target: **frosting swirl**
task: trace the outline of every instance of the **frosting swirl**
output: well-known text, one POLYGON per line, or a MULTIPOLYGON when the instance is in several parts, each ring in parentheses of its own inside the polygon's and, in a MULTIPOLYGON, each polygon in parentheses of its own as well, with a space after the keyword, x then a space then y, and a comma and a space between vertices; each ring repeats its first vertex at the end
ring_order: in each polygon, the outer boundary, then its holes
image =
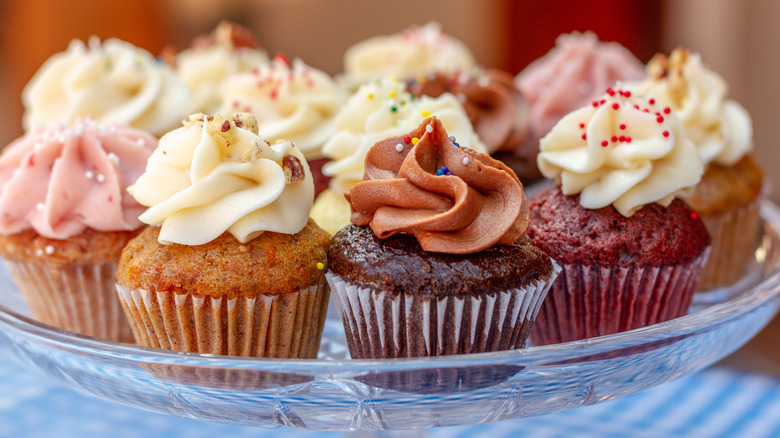
POLYGON ((289 139, 311 160, 322 157, 321 148, 325 141, 332 136, 335 130, 335 118, 343 99, 341 90, 333 79, 323 72, 305 65, 302 60, 296 59, 290 64, 285 57, 278 55, 271 61, 258 66, 249 72, 234 76, 225 81, 219 91, 225 99, 220 113, 224 115, 239 111, 252 113, 257 120, 260 134, 271 142, 281 139, 289 139))
POLYGON ((418 100, 408 92, 404 83, 392 78, 384 78, 375 80, 360 87, 349 99, 338 115, 336 121, 337 132, 323 147, 323 154, 332 160, 324 165, 322 171, 327 176, 332 177, 329 188, 339 193, 346 193, 357 183, 363 179, 365 157, 371 147, 379 141, 389 137, 400 135, 415 128, 427 117, 434 115, 441 121, 447 131, 465 146, 480 151, 485 150, 473 128, 462 106, 453 94, 445 93, 436 98, 424 96, 418 100))
POLYGON ((692 142, 684 137, 681 121, 674 113, 652 101, 637 97, 629 91, 608 89, 608 93, 588 105, 565 116, 540 142, 540 151, 537 160, 540 171, 547 177, 556 179, 565 195, 580 194, 580 205, 593 210, 611 204, 624 216, 630 216, 643 205, 656 202, 667 207, 676 196, 684 194, 699 181, 703 172, 703 165, 692 142))
POLYGON ((135 229, 141 225, 137 217, 144 209, 125 190, 142 173, 147 159, 157 144, 156 138, 142 131, 122 125, 100 126, 91 119, 77 119, 73 125, 55 124, 46 129, 39 127, 31 130, 5 148, 0 156, 0 233, 14 234, 31 228, 40 235, 53 239, 67 239, 89 228, 100 231, 118 231, 135 229))
POLYGON ((419 97, 424 95, 437 97, 446 92, 454 94, 462 104, 476 132, 490 154, 500 150, 512 151, 524 146, 528 125, 528 106, 520 92, 515 86, 511 74, 494 69, 489 69, 484 71, 464 72, 454 75, 447 75, 440 73, 429 74, 413 81, 409 88, 414 95, 419 97))
POLYGON ((726 99, 728 89, 724 80, 718 75, 704 66, 699 54, 694 54, 684 49, 675 49, 668 58, 662 54, 656 55, 647 66, 648 78, 635 84, 627 84, 626 87, 639 94, 653 98, 660 104, 668 106, 681 118, 685 134, 697 147, 702 160, 706 164, 712 162, 728 166, 733 165, 752 148, 752 126, 750 117, 745 109, 733 100, 726 99))
POLYGON ((314 194, 313 180, 307 164, 301 152, 288 141, 278 141, 270 145, 257 135, 257 124, 250 114, 236 114, 231 120, 220 116, 208 117, 202 114, 194 114, 184 121, 184 126, 162 136, 158 147, 149 159, 145 172, 129 190, 140 203, 150 208, 140 216, 141 221, 151 225, 162 225, 158 241, 164 244, 173 243, 196 245, 208 242, 228 231, 243 244, 265 231, 289 234, 296 234, 306 225, 314 194))
POLYGON ((537 140, 544 136, 566 114, 585 105, 602 94, 604 90, 620 81, 636 81, 645 77, 644 67, 640 61, 626 49, 617 43, 601 43, 593 32, 579 33, 575 32, 557 37, 555 47, 544 56, 531 63, 516 78, 516 84, 530 104, 530 127, 533 138, 537 140))
POLYGON ((400 233, 413 234, 424 251, 457 254, 465 254, 479 252, 495 244, 511 245, 519 238, 527 227, 528 209, 522 185, 512 171, 502 163, 482 154, 454 145, 438 118, 432 117, 424 120, 420 126, 405 136, 392 137, 378 143, 367 153, 365 179, 353 188, 348 195, 353 210, 352 222, 361 226, 369 225, 377 237, 384 238, 400 233), (419 138, 417 142, 406 142, 405 138, 419 138))
POLYGON ((159 135, 176 125, 187 113, 191 105, 191 97, 188 88, 164 62, 159 62, 149 53, 128 43, 115 39, 106 40, 102 45, 94 36, 87 47, 82 41, 73 40, 66 51, 54 55, 42 65, 25 88, 22 96, 25 108, 24 127, 28 129, 37 124, 48 124, 60 121, 71 123, 80 117, 90 117, 102 124, 121 123, 159 135))
POLYGON ((198 38, 193 42, 192 47, 179 53, 175 59, 177 73, 192 92, 194 111, 211 114, 219 110, 223 102, 223 97, 219 90, 220 85, 231 76, 249 71, 258 65, 269 61, 267 54, 260 48, 249 31, 231 23, 223 22, 208 36, 198 38))
POLYGON ((344 56, 344 64, 345 74, 342 79, 347 87, 355 87, 376 77, 395 76, 404 79, 431 72, 455 73, 469 70, 475 66, 475 61, 470 51, 463 43, 444 32, 440 24, 432 21, 422 27, 412 26, 399 33, 385 36, 377 36, 360 42, 347 49, 344 56))

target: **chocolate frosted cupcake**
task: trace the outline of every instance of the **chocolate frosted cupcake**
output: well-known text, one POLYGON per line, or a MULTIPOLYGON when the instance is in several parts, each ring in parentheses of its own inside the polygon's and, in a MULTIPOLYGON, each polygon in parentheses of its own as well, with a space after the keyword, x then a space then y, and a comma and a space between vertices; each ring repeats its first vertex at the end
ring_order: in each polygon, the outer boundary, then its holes
POLYGON ((727 98, 728 87, 723 79, 704 65, 699 55, 684 49, 676 49, 668 56, 657 54, 647 66, 648 78, 642 82, 626 85, 635 92, 654 100, 654 112, 662 114, 672 110, 681 118, 684 134, 694 143, 705 166, 705 172, 700 182, 686 201, 703 219, 712 237, 712 251, 699 286, 702 291, 732 285, 745 275, 759 243, 761 233, 760 204, 764 190, 763 174, 750 152, 753 146, 751 120, 746 110, 736 102, 727 98))
POLYGON ((523 347, 538 309, 559 269, 549 257, 522 237, 527 224, 527 206, 522 186, 510 168, 487 156, 455 145, 436 118, 428 118, 416 129, 404 136, 392 137, 378 143, 367 153, 365 179, 351 190, 348 196, 353 210, 352 224, 335 234, 329 252, 332 268, 327 275, 345 325, 352 358, 410 357, 482 352, 523 347), (413 144, 404 142, 405 137, 420 139, 413 144))
POLYGON ((144 210, 125 190, 142 173, 147 159, 158 142, 154 137, 142 131, 122 125, 101 126, 92 120, 78 120, 71 125, 55 125, 49 128, 36 127, 5 148, 0 160, 0 252, 35 318, 45 323, 76 332, 115 341, 132 342, 133 336, 114 290, 116 268, 122 248, 139 230, 142 225, 137 216, 144 210))
POLYGON ((456 96, 463 106, 475 130, 491 156, 507 164, 518 176, 522 183, 529 184, 543 179, 536 165, 537 146, 528 141, 529 117, 529 108, 525 99, 515 85, 511 74, 495 69, 473 69, 472 71, 449 75, 441 73, 429 74, 410 81, 409 89, 415 95, 437 97, 445 93, 450 93, 456 96))
POLYGON ((710 238, 702 221, 683 201, 676 199, 697 183, 704 169, 695 147, 684 135, 680 121, 673 113, 660 115, 650 111, 651 103, 626 91, 610 89, 602 98, 564 117, 541 142, 538 163, 542 173, 560 183, 533 196, 530 201, 530 219, 527 236, 564 267, 540 310, 531 338, 535 344, 559 343, 604 335, 637 328, 682 316, 687 312, 709 251, 710 238))
POLYGON ((139 218, 150 225, 123 250, 117 273, 119 295, 138 343, 145 346, 201 353, 288 358, 313 358, 317 356, 328 300, 328 291, 324 277, 330 236, 308 218, 314 191, 312 177, 302 153, 287 140, 268 144, 257 135, 257 125, 249 114, 238 114, 230 119, 196 114, 185 121, 184 126, 165 135, 150 159, 146 171, 131 188, 132 195, 142 204, 151 207, 139 218))

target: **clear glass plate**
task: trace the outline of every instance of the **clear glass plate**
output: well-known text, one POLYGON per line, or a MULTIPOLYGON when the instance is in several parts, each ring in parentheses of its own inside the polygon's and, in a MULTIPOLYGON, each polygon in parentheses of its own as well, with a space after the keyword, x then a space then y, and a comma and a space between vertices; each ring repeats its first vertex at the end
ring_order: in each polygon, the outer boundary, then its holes
POLYGON ((706 367, 743 346, 769 322, 778 309, 780 289, 780 209, 767 202, 762 210, 765 225, 762 245, 758 248, 750 273, 731 289, 698 295, 689 315, 674 320, 628 332, 575 342, 513 351, 419 359, 379 360, 348 360, 341 322, 333 311, 328 319, 319 360, 271 360, 170 352, 105 341, 57 329, 27 318, 25 307, 6 271, 0 271, 0 344, 22 364, 83 393, 127 406, 184 417, 267 427, 286 426, 303 429, 334 430, 377 429, 409 429, 473 424, 551 413, 596 403, 639 392, 706 367))

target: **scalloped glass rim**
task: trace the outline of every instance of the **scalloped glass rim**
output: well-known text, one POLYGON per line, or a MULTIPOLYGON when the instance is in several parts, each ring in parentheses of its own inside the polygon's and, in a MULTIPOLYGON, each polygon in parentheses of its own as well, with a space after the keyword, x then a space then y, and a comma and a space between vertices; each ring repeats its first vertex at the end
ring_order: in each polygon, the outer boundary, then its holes
MULTIPOLYGON (((79 378, 63 378, 62 372, 56 373, 68 386, 121 404, 188 417, 272 427, 283 425, 302 428, 338 430, 412 428, 466 424, 547 413, 602 401, 640 391, 704 367, 734 351, 755 335, 775 314, 780 303, 780 240, 776 231, 780 226, 780 208, 766 201, 762 207, 765 229, 764 242, 755 253, 757 261, 751 274, 728 290, 715 291, 725 300, 712 304, 702 293, 701 309, 674 320, 622 333, 568 343, 480 354, 385 360, 366 359, 360 360, 328 358, 328 352, 320 354, 326 358, 304 360, 248 358, 175 352, 113 342, 77 334, 42 324, 0 304, 0 344, 14 344, 10 351, 21 361, 27 361, 46 374, 46 366, 33 360, 31 351, 56 365, 63 352, 83 357, 85 362, 100 362, 96 370, 68 369, 79 378), (109 379, 109 387, 95 390, 89 378, 116 364, 165 366, 172 365, 186 368, 271 373, 297 376, 338 388, 350 386, 343 394, 336 392, 332 400, 343 400, 354 415, 350 420, 348 414, 324 414, 311 424, 301 417, 294 421, 284 414, 254 417, 243 410, 238 418, 211 415, 206 411, 215 405, 209 397, 246 394, 246 388, 219 388, 202 400, 190 400, 192 406, 182 410, 180 406, 168 408, 160 398, 148 406, 131 397, 127 400, 110 398, 112 384, 122 385, 109 379), (439 393, 451 396, 471 391, 489 395, 493 392, 527 390, 533 385, 523 379, 521 369, 531 374, 536 370, 541 376, 549 369, 552 377, 559 372, 577 375, 577 369, 588 369, 584 376, 591 378, 599 366, 625 367, 627 356, 642 356, 642 364, 652 366, 670 354, 676 356, 680 364, 657 366, 645 382, 617 383, 603 392, 594 391, 595 383, 580 383, 590 388, 589 392, 550 403, 549 407, 528 410, 519 402, 501 412, 472 417, 450 418, 442 412, 435 423, 401 422, 389 408, 398 395, 411 409, 415 402, 431 403, 431 392, 400 389, 369 383, 361 378, 387 374, 426 371, 492 369, 504 366, 511 371, 497 383, 456 390, 444 389, 439 393), (726 345, 710 345, 712 334, 720 336, 720 327, 731 334, 726 345), (696 354, 670 348, 675 345, 710 349, 696 354), (367 401, 376 404, 369 413, 352 412, 367 401)), ((300 382, 288 383, 281 386, 258 388, 254 390, 284 396, 300 382)), ((163 383, 186 393, 203 384, 182 383, 174 381, 163 383)), ((331 315, 326 325, 326 336, 337 333, 342 323, 331 315)), ((0 286, 12 284, 6 272, 0 286)), ((472 378, 470 374, 460 374, 459 380, 472 378)), ((134 395, 143 389, 127 388, 134 395)), ((539 394, 523 395, 530 400, 539 394)), ((298 398, 288 400, 293 406, 298 398)))

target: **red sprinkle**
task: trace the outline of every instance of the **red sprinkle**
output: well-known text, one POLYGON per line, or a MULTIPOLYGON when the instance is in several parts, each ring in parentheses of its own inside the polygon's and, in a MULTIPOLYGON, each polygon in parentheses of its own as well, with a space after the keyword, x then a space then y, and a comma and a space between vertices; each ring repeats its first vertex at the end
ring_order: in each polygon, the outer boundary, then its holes
POLYGON ((579 126, 581 128, 585 128, 585 124, 584 123, 580 123, 579 126))
POLYGON ((630 97, 631 96, 631 92, 629 91, 625 91, 623 95, 626 97, 630 97))
POLYGON ((611 88, 609 88, 606 90, 607 92, 610 96, 614 96, 615 95, 615 91, 611 88))
POLYGON ((639 105, 635 104, 634 107, 635 109, 639 110, 639 108, 640 110, 639 105))
POLYGON ((408 144, 411 143, 411 139, 410 136, 405 136, 404 138, 404 142, 408 144))
POLYGON ((612 108, 616 110, 619 109, 619 104, 617 103, 613 103, 612 108))
POLYGON ((271 91, 270 96, 272 99, 276 99, 278 95, 278 90, 275 89, 271 91))
POLYGON ((669 114, 671 111, 672 110, 668 107, 665 107, 663 110, 663 111, 665 114, 669 114))
POLYGON ((652 105, 655 104, 655 99, 651 98, 647 101, 652 105))
POLYGON ((625 136, 621 136, 617 139, 621 142, 622 142, 626 141, 626 137, 625 136))
POLYGON ((619 127, 621 130, 625 130, 626 129, 626 125, 624 124, 620 124, 619 127))
POLYGON ((279 53, 275 56, 275 60, 278 60, 276 61, 281 62, 288 66, 290 65, 290 63, 288 59, 284 54, 280 53, 279 53))
POLYGON ((698 215, 696 212, 691 212, 690 214, 690 218, 695 220, 698 219, 699 216, 698 215))
POLYGON ((627 143, 631 143, 632 139, 630 136, 627 136, 625 140, 627 143))
POLYGON ((604 147, 608 146, 608 142, 609 141, 605 140, 601 142, 601 145, 604 147))
POLYGON ((582 140, 586 140, 587 138, 586 133, 583 133, 581 137, 582 137, 582 140))
POLYGON ((663 135, 664 137, 668 137, 669 136, 669 132, 667 131, 663 131, 663 135))
POLYGON ((612 143, 613 142, 617 142, 618 141, 618 137, 613 135, 611 138, 612 143))
POLYGON ((663 117, 659 115, 656 120, 657 120, 658 123, 662 123, 664 120, 664 118, 663 117))
POLYGON ((597 101, 593 101, 592 104, 593 107, 597 107, 599 106, 599 102, 597 101))

